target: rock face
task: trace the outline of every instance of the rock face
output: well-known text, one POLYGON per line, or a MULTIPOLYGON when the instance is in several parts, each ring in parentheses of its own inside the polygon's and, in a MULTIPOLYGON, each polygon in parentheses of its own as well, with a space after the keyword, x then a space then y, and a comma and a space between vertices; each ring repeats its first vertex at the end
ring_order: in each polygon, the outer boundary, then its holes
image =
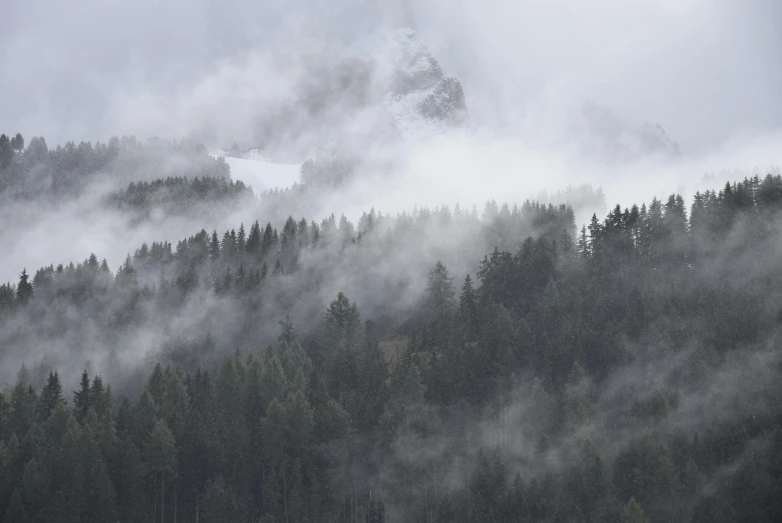
POLYGON ((261 116, 252 144, 262 144, 272 149, 297 148, 299 157, 312 157, 318 147, 365 151, 376 146, 386 147, 412 140, 424 139, 447 131, 467 121, 465 95, 458 79, 444 74, 436 59, 416 38, 413 29, 382 31, 359 39, 324 58, 323 62, 306 73, 288 102, 261 116))
POLYGON ((464 122, 467 118, 466 106, 463 92, 461 84, 455 77, 449 76, 439 80, 421 103, 419 107, 423 116, 432 120, 438 120, 456 126, 464 122))
POLYGON ((406 28, 387 33, 377 34, 354 43, 348 50, 346 61, 355 64, 359 69, 370 70, 375 92, 383 95, 383 103, 404 138, 413 140, 436 135, 463 124, 467 119, 465 96, 460 81, 454 77, 445 76, 438 62, 416 38, 413 29, 406 28))

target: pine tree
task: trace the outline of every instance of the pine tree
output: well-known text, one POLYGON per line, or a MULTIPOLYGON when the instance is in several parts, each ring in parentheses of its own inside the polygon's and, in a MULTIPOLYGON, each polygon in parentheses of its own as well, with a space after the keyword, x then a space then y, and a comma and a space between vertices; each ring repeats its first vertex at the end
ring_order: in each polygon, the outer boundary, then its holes
POLYGON ((28 282, 29 277, 25 268, 20 276, 19 282, 17 286, 17 301, 21 304, 26 304, 31 298, 33 294, 33 288, 32 284, 28 282))
POLYGON ((213 230, 212 236, 211 236, 209 252, 210 258, 213 262, 219 259, 220 255, 220 245, 217 234, 217 230, 213 230))
POLYGON ((275 352, 269 347, 266 351, 261 373, 261 392, 265 407, 275 399, 282 400, 289 389, 286 376, 279 358, 275 352))
POLYGON ((17 152, 21 152, 24 148, 25 142, 23 137, 21 133, 17 133, 10 141, 10 145, 13 150, 17 152))
POLYGON ((90 382, 89 376, 86 369, 82 373, 80 384, 80 389, 74 392, 73 395, 74 413, 78 421, 82 421, 86 415, 91 405, 90 382))
POLYGON ((176 466, 177 450, 175 438, 164 419, 159 419, 155 424, 150 435, 146 448, 146 454, 150 470, 158 477, 161 495, 161 523, 164 523, 165 519, 166 506, 165 502, 166 484, 166 475, 172 476, 176 474, 176 466))
POLYGON ((583 225, 577 241, 577 246, 576 248, 579 256, 582 260, 586 260, 591 255, 589 238, 587 235, 586 225, 583 225))
POLYGON ((172 371, 168 377, 160 406, 160 415, 162 419, 166 421, 176 440, 182 440, 185 430, 185 424, 190 406, 187 391, 178 371, 172 371))
POLYGON ((456 306, 455 292, 453 288, 452 280, 446 267, 439 260, 429 272, 427 279, 427 307, 431 317, 442 324, 449 320, 456 306))
POLYGON ((152 373, 149 378, 146 385, 146 389, 150 394, 156 405, 160 406, 162 402, 165 391, 166 382, 167 380, 161 365, 157 363, 154 368, 152 373))
POLYGON ((109 412, 110 408, 107 391, 104 388, 102 378, 99 376, 95 376, 92 381, 89 391, 89 406, 94 409, 98 419, 103 419, 109 412))
POLYGON ((8 168, 12 161, 14 156, 14 150, 9 139, 7 135, 1 133, 0 138, 0 172, 8 168))
POLYGON ((236 239, 236 247, 238 252, 243 253, 246 249, 246 236, 244 227, 242 222, 240 226, 236 239))
POLYGON ((231 235, 231 232, 226 230, 223 236, 221 244, 221 256, 224 258, 229 259, 233 256, 234 250, 234 239, 231 235))
POLYGON ((461 318, 461 323, 468 340, 472 339, 478 330, 478 317, 477 298, 476 293, 473 287, 471 276, 467 274, 463 283, 459 309, 461 318))
POLYGON ((256 220, 252 225, 247 239, 246 248, 247 251, 252 254, 256 254, 259 252, 261 245, 261 232, 259 222, 256 220))
POLYGON ((113 521, 115 516, 115 492, 108 473, 104 454, 101 447, 99 422, 94 410, 90 409, 85 417, 77 448, 78 469, 77 473, 81 480, 81 521, 98 523, 108 521, 113 521))
POLYGON ((388 373, 388 367, 385 356, 377 339, 377 330, 373 321, 367 320, 364 326, 364 337, 363 350, 360 351, 357 363, 360 370, 358 387, 359 407, 355 421, 359 429, 365 432, 373 430, 379 423, 387 397, 386 384, 388 373))
POLYGON ((29 382, 29 377, 25 364, 22 367, 17 375, 17 379, 14 387, 11 392, 10 401, 10 410, 8 423, 8 427, 10 434, 15 434, 21 441, 34 426, 35 416, 38 400, 34 390, 29 382))
POLYGON ((602 227, 597 219, 596 214, 593 214, 588 228, 590 235, 589 250, 591 255, 594 256, 598 255, 601 251, 602 243, 602 227))
POLYGON ((298 334, 298 330, 294 327, 292 322, 287 314, 285 320, 279 320, 278 323, 281 327, 281 331, 280 335, 278 339, 280 343, 287 344, 292 344, 297 338, 298 334))
POLYGON ((326 311, 325 320, 327 325, 335 330, 345 338, 352 338, 359 328, 360 316, 358 308, 355 302, 351 304, 345 293, 339 292, 336 300, 332 301, 326 311))
POLYGON ((55 408, 64 401, 62 394, 62 387, 58 373, 56 372, 50 372, 47 382, 41 393, 41 408, 43 415, 43 420, 48 419, 55 408))
POLYGON ((237 294, 241 294, 247 290, 248 284, 246 273, 243 264, 240 264, 234 285, 234 288, 237 294))
POLYGON ((264 230, 263 235, 261 242, 261 256, 265 258, 271 250, 274 244, 274 235, 271 224, 268 222, 264 230))
POLYGON ((574 244, 572 233, 566 229, 562 229, 558 238, 559 242, 558 244, 561 251, 565 256, 569 255, 573 252, 574 244))

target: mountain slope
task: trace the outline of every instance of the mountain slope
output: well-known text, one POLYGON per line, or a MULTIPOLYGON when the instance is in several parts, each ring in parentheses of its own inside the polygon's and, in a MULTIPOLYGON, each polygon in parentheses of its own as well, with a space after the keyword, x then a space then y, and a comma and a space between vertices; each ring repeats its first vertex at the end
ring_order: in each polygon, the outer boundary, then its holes
POLYGON ((379 33, 354 43, 347 51, 347 61, 371 68, 376 76, 375 80, 385 94, 383 102, 403 137, 412 140, 429 137, 446 131, 465 122, 467 118, 466 102, 461 83, 455 77, 445 76, 437 61, 423 44, 416 39, 415 32, 408 27, 388 33, 379 33))

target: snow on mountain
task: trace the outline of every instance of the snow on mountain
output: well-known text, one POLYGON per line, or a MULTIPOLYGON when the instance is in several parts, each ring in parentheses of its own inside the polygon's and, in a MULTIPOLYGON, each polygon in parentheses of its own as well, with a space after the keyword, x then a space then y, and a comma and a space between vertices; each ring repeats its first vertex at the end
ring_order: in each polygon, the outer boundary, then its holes
POLYGON ((439 135, 466 122, 467 114, 464 91, 458 79, 444 74, 436 59, 418 39, 411 28, 375 31, 347 43, 335 42, 316 60, 309 60, 295 75, 296 80, 284 97, 271 105, 257 108, 248 107, 248 111, 258 111, 250 135, 229 138, 247 144, 261 144, 278 154, 297 159, 312 158, 318 148, 338 150, 344 156, 352 156, 367 161, 392 149, 405 147, 407 142, 439 135))
POLYGON ((415 32, 409 27, 390 32, 381 32, 355 42, 346 50, 344 62, 364 65, 372 70, 374 87, 384 93, 383 102, 386 109, 392 116, 397 127, 405 139, 416 140, 440 134, 466 121, 467 115, 465 99, 461 84, 456 78, 444 75, 437 61, 423 44, 416 39, 415 32))
POLYGON ((229 165, 232 179, 241 181, 252 188, 257 196, 266 191, 277 188, 281 189, 289 187, 300 180, 301 164, 286 164, 273 162, 268 154, 260 148, 246 150, 239 154, 228 152, 224 150, 219 150, 209 154, 216 158, 223 156, 229 165))

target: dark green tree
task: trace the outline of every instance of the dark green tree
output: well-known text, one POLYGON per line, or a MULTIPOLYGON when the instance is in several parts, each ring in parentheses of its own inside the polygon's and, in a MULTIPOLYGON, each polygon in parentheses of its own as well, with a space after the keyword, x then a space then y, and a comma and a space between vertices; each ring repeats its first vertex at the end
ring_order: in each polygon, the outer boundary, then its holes
POLYGON ((51 414, 58 405, 64 403, 64 399, 62 395, 62 387, 59 375, 56 371, 50 372, 46 384, 41 393, 41 410, 44 420, 48 419, 51 414))
POLYGON ((28 281, 29 277, 25 268, 22 272, 20 276, 19 282, 17 286, 17 301, 21 304, 26 304, 32 298, 33 292, 33 288, 32 284, 28 281))

